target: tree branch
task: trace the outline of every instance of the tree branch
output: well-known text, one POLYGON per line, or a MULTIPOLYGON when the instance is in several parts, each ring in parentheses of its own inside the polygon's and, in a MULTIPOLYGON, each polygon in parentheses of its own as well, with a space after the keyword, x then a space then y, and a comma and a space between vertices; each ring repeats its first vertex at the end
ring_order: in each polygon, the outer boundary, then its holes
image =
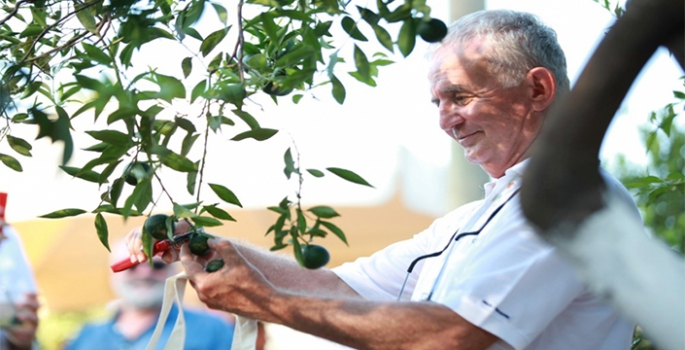
POLYGON ((21 0, 16 3, 14 8, 10 11, 6 17, 1 20, 0 21, 0 26, 1 26, 10 19, 16 15, 19 9, 23 4, 28 2, 28 0, 21 0))

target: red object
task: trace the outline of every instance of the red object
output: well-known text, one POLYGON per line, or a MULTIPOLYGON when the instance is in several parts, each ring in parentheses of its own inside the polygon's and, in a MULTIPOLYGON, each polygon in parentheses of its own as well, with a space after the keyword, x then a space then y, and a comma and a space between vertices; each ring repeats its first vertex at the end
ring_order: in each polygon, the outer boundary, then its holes
MULTIPOLYGON (((127 257, 115 263, 110 266, 113 272, 119 272, 130 268, 139 264, 139 262, 131 262, 130 258, 127 257)), ((172 242, 167 239, 166 240, 162 240, 155 243, 153 249, 153 255, 157 256, 161 254, 168 249, 173 246, 172 242)))
POLYGON ((0 192, 0 219, 4 219, 5 217, 5 211, 7 199, 7 193, 0 192))
MULTIPOLYGON (((195 231, 189 231, 187 233, 175 236, 173 239, 167 239, 156 242, 153 247, 153 256, 157 256, 162 254, 165 251, 169 249, 179 247, 181 243, 186 242, 190 237, 192 235, 196 233, 195 231)), ((131 262, 129 258, 125 258, 111 265, 110 266, 113 272, 119 272, 130 268, 139 264, 139 262, 131 262)))

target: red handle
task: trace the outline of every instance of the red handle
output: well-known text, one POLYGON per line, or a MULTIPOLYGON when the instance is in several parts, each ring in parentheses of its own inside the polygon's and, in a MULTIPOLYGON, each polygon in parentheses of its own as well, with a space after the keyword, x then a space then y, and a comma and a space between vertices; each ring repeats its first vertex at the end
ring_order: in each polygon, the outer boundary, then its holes
MULTIPOLYGON (((127 257, 111 265, 110 266, 113 272, 119 272, 130 268, 139 264, 139 261, 131 262, 130 258, 127 257)), ((171 243, 168 239, 166 240, 162 240, 155 243, 153 249, 153 255, 160 255, 170 247, 171 247, 171 243)))

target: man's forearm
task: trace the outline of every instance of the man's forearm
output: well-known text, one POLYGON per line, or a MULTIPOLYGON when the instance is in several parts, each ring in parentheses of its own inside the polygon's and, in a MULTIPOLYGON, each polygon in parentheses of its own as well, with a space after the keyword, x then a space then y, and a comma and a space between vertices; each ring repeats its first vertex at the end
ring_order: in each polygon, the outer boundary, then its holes
POLYGON ((494 336, 473 325, 445 306, 429 302, 392 302, 382 303, 369 301, 348 299, 336 300, 296 295, 291 293, 275 293, 265 307, 261 318, 268 322, 281 324, 294 329, 333 341, 358 349, 470 349, 485 349, 498 339, 494 336))
POLYGON ((314 270, 304 269, 294 260, 286 256, 276 254, 266 251, 260 247, 255 246, 241 242, 233 241, 237 249, 245 258, 250 263, 255 267, 275 286, 284 290, 295 293, 303 293, 308 295, 317 296, 358 297, 358 294, 331 271, 323 268, 314 270))

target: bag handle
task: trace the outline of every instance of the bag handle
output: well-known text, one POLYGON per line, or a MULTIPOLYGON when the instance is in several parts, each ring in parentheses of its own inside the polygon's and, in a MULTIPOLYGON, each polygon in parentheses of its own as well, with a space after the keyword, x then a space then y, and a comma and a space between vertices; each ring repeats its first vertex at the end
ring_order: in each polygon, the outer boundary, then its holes
MULTIPOLYGON (((182 303, 186 285, 188 278, 184 271, 166 279, 165 286, 163 303, 156 326, 150 341, 145 350, 154 350, 162 333, 170 311, 174 301, 177 303, 179 311, 174 327, 164 349, 167 350, 184 350, 186 328, 182 303)), ((258 325, 257 321, 249 318, 235 315, 235 327, 231 350, 255 350, 258 332, 258 325)))

